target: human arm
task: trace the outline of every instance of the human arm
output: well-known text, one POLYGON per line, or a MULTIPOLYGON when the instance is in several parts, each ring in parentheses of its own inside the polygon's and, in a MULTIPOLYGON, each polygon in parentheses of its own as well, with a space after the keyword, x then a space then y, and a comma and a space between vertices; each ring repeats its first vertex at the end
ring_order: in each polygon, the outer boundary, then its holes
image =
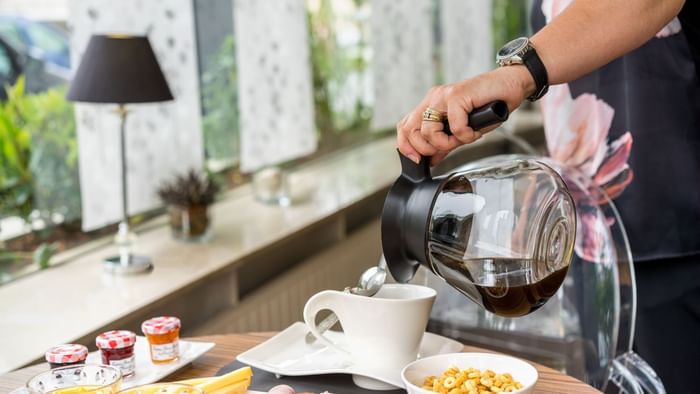
POLYGON ((639 47, 650 39, 677 15, 685 2, 684 0, 609 0, 605 1, 595 0, 576 0, 551 22, 530 38, 548 71, 549 83, 553 85, 572 81, 639 47))
MULTIPOLYGON (((550 84, 565 83, 593 71, 620 56, 642 45, 678 14, 685 0, 576 0, 549 24, 530 38, 531 42, 546 67, 550 84)), ((511 111, 518 107, 535 89, 534 81, 526 68, 520 65, 499 68, 460 82, 431 89, 418 106, 397 124, 397 142, 401 152, 416 162, 421 155, 433 157, 434 165, 450 151, 460 145, 473 142, 490 129, 475 132, 467 125, 467 115, 475 108, 496 100, 504 100, 511 111), (422 113, 428 106, 447 114, 453 134, 449 136, 442 132, 442 123, 422 121, 422 113)))

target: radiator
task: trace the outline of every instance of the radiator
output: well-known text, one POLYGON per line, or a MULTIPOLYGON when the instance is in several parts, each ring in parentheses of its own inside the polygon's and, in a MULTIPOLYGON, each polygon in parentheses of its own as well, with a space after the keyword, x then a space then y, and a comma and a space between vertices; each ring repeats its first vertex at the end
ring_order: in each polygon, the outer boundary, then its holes
MULTIPOLYGON (((197 328, 194 334, 201 335, 264 331, 278 331, 285 328, 294 322, 303 320, 302 313, 306 300, 315 293, 327 289, 335 289, 340 290, 347 286, 354 285, 363 271, 377 262, 381 253, 379 223, 375 221, 351 234, 341 242, 324 250, 310 258, 295 265, 255 291, 227 310, 222 312, 197 328)), ((239 277, 239 282, 246 279, 239 277)))

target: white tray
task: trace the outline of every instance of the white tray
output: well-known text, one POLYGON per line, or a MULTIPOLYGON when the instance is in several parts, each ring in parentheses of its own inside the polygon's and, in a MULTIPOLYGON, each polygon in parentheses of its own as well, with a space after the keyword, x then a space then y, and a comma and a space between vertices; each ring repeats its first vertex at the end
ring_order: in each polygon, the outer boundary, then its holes
MULTIPOLYGON (((154 364, 151 362, 147 339, 138 335, 134 350, 136 355, 135 364, 135 374, 132 376, 123 380, 122 385, 122 389, 130 388, 135 386, 157 382, 180 369, 193 361, 215 346, 215 344, 210 342, 200 342, 180 340, 180 355, 179 359, 173 362, 162 364, 154 364)), ((86 364, 101 364, 101 357, 99 351, 89 353, 86 364)), ((15 390, 10 394, 24 394, 28 391, 23 387, 15 390)))
MULTIPOLYGON (((403 383, 400 376, 400 370, 372 370, 360 365, 354 365, 350 360, 332 349, 326 347, 318 341, 312 344, 306 344, 305 337, 308 331, 305 324, 301 322, 296 322, 278 334, 261 344, 239 355, 236 360, 268 372, 284 376, 298 376, 332 374, 336 373, 358 375, 381 381, 394 386, 403 388, 403 383)), ((419 351, 419 357, 424 357, 446 353, 460 352, 463 348, 463 344, 448 338, 430 333, 425 333, 419 351)), ((332 341, 342 345, 344 341, 344 333, 335 331, 327 331, 325 335, 332 341)))

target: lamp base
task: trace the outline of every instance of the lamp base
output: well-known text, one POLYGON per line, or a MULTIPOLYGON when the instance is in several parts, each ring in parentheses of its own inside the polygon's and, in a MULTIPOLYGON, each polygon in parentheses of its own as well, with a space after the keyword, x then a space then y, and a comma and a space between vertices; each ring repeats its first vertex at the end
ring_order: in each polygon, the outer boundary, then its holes
POLYGON ((118 255, 107 258, 102 262, 105 271, 117 275, 130 275, 150 272, 153 268, 152 260, 147 256, 127 254, 129 255, 118 255))

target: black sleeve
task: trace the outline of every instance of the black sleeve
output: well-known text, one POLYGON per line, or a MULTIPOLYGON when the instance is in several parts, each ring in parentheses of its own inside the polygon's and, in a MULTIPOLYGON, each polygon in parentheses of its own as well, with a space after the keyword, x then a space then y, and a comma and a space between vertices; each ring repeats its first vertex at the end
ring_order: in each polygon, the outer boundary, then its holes
POLYGON ((700 2, 696 0, 687 0, 678 16, 681 23, 682 29, 685 35, 695 63, 696 69, 696 73, 700 80, 700 2))
POLYGON ((533 0, 530 16, 530 21, 533 34, 543 28, 546 24, 546 19, 542 11, 542 0, 533 0))

